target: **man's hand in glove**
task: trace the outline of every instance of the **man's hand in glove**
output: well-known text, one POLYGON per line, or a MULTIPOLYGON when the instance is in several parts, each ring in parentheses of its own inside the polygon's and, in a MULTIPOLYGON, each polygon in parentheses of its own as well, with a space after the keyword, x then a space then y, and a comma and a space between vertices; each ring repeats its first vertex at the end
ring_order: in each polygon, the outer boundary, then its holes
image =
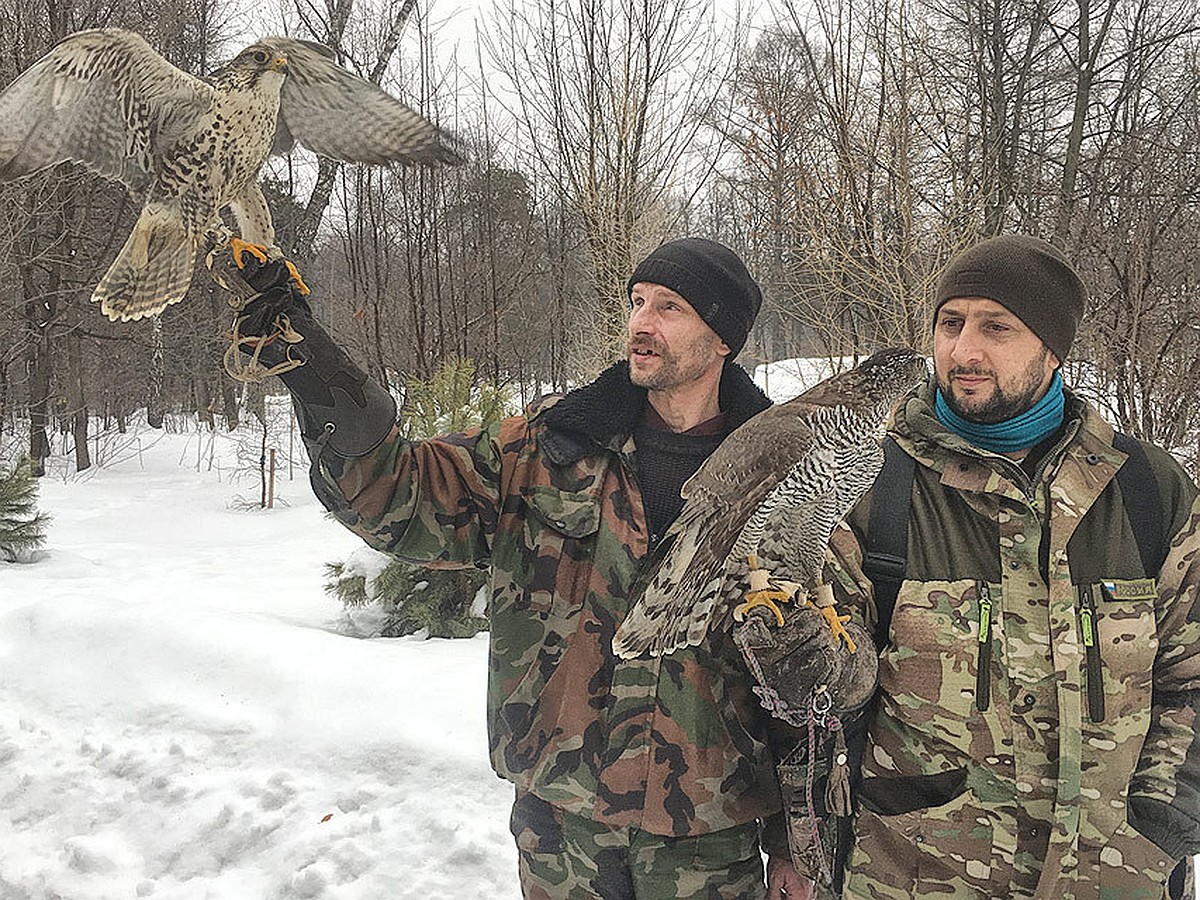
POLYGON ((754 655, 766 688, 771 690, 788 711, 804 718, 816 692, 824 693, 825 710, 835 715, 845 714, 863 706, 872 696, 876 683, 878 660, 873 639, 855 623, 846 624, 858 648, 852 652, 837 638, 832 637, 826 620, 817 608, 806 604, 789 609, 784 626, 767 625, 763 620, 749 619, 735 629, 738 642, 754 655))
POLYGON ((303 364, 302 358, 289 354, 289 347, 302 341, 304 337, 291 326, 292 319, 312 318, 312 312, 303 296, 310 292, 300 279, 293 265, 285 259, 268 260, 264 254, 255 253, 252 244, 230 250, 238 268, 237 277, 254 292, 236 316, 231 337, 232 344, 226 355, 225 366, 231 376, 240 381, 259 381, 270 375, 281 375, 303 364))
MULTIPOLYGON (((243 246, 228 250, 237 266, 237 277, 254 292, 236 315, 227 367, 237 377, 259 380, 269 374, 278 374, 294 398, 303 435, 316 457, 328 452, 343 459, 366 455, 386 438, 396 421, 396 404, 388 392, 365 374, 318 324, 304 295, 308 291, 287 259, 272 260, 243 246), (236 360, 239 353, 249 357, 249 363, 236 360)), ((232 269, 224 264, 226 276, 232 269)))

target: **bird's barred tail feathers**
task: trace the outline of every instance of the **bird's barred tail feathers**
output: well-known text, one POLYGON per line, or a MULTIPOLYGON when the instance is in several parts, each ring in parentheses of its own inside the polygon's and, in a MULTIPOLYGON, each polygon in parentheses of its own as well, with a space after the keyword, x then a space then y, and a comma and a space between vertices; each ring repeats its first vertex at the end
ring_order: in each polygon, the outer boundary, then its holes
POLYGON ((672 529, 675 539, 613 638, 613 651, 621 659, 633 659, 648 651, 653 656, 662 656, 680 648, 699 644, 707 634, 714 607, 720 601, 724 579, 723 568, 716 577, 712 577, 713 564, 709 549, 702 547, 701 532, 707 519, 703 516, 692 516, 688 521, 687 510, 672 529), (684 604, 673 602, 674 598, 694 597, 694 601, 684 604))
POLYGON ((191 281, 196 253, 195 239, 182 218, 178 204, 151 203, 144 208, 122 249, 92 294, 92 301, 100 303, 103 312, 111 321, 132 321, 157 314, 167 306, 182 299, 191 281))

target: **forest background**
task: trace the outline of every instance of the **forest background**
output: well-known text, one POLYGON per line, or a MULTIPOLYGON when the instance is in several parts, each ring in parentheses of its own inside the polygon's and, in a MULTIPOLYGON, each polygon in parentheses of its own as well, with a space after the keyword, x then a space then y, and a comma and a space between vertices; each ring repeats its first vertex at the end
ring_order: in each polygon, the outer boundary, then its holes
MULTIPOLYGON (((0 85, 6 84, 64 35, 87 27, 118 26, 141 31, 174 65, 202 75, 262 34, 285 33, 330 45, 346 66, 377 82, 460 137, 468 163, 445 170, 364 168, 299 156, 273 160, 264 175, 281 243, 315 288, 317 314, 356 358, 399 393, 451 360, 470 360, 473 379, 518 401, 586 379, 621 354, 626 276, 639 257, 664 239, 694 233, 724 241, 743 255, 764 286, 765 309, 740 360, 746 365, 799 356, 853 357, 892 342, 929 347, 929 289, 947 256, 981 237, 1018 229, 1051 239, 1077 263, 1090 290, 1090 307, 1068 371, 1119 427, 1174 450, 1195 473, 1200 465, 1200 303, 1196 302, 1200 257, 1200 7, 1192 0, 788 0, 770 8, 733 10, 699 0, 490 0, 466 11, 449 0, 303 0, 249 8, 228 0, 0 0, 0 85)), ((150 322, 110 324, 87 299, 130 229, 139 205, 120 188, 77 168, 64 167, 0 188, 0 461, 28 453, 40 474, 52 452, 72 454, 75 469, 88 468, 104 434, 123 432, 141 408, 152 426, 171 428, 172 419, 231 429, 263 409, 263 388, 243 388, 221 370, 230 316, 225 295, 200 273, 185 300, 150 322)))

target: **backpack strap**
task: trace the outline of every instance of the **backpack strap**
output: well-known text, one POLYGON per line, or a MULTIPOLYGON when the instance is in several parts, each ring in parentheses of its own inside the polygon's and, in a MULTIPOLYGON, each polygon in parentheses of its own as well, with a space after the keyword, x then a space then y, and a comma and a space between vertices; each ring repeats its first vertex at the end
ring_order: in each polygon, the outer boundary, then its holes
POLYGON ((1113 446, 1129 457, 1115 475, 1121 491, 1123 505, 1143 563, 1145 577, 1156 578, 1167 555, 1168 545, 1165 532, 1160 491, 1144 448, 1138 440, 1122 432, 1114 432, 1113 446))
POLYGON ((901 449, 894 439, 888 435, 883 442, 884 464, 875 482, 864 549, 863 570, 873 584, 877 615, 875 638, 876 645, 881 651, 887 644, 891 620, 897 596, 904 580, 907 562, 907 540, 912 486, 915 470, 915 460, 901 449))

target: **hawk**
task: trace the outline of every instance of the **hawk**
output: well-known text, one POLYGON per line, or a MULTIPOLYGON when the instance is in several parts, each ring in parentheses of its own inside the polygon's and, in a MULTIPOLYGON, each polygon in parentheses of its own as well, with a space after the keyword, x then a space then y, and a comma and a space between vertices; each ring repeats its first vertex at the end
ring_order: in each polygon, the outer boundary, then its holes
POLYGON ((270 211, 256 180, 269 154, 289 152, 297 142, 326 157, 373 164, 462 162, 451 137, 370 82, 338 66, 330 49, 312 42, 270 36, 251 45, 206 78, 193 77, 170 64, 137 33, 105 27, 69 35, 0 93, 0 182, 19 178, 64 161, 78 162, 101 175, 122 182, 142 208, 131 235, 91 296, 111 320, 130 321, 153 315, 182 298, 190 282, 196 253, 208 234, 222 233, 221 210, 230 206, 246 244, 277 250, 270 211))
POLYGON ((905 391, 927 375, 925 360, 910 349, 894 348, 877 352, 854 369, 829 378, 790 401, 768 408, 731 433, 683 487, 684 507, 659 546, 666 549, 613 639, 613 651, 621 658, 634 658, 648 651, 655 657, 701 643, 714 623, 727 628, 731 617, 766 604, 780 625, 784 624, 775 601, 815 598, 831 628, 853 647, 834 606, 831 588, 820 580, 830 537, 837 524, 870 487, 883 465, 882 432, 887 413, 905 391), (732 609, 746 586, 745 602, 732 609))

